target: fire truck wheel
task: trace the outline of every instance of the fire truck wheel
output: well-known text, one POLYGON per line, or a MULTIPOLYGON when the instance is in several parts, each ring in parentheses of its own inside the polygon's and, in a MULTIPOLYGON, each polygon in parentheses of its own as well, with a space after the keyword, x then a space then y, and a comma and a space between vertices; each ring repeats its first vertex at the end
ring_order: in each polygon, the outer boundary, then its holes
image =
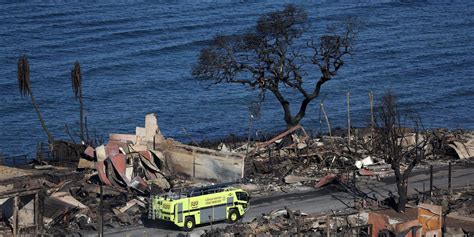
POLYGON ((186 216, 184 225, 183 230, 186 231, 191 231, 193 230, 195 226, 195 222, 194 217, 187 217, 186 216))
POLYGON ((228 220, 229 224, 230 222, 231 224, 236 222, 240 217, 239 212, 235 209, 231 209, 229 212, 228 220))

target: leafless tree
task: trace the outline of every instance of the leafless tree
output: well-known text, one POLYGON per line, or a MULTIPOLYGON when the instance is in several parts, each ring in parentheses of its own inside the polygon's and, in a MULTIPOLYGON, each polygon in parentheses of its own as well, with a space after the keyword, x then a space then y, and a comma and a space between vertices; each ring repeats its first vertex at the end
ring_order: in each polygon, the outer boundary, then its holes
POLYGON ((300 7, 289 4, 283 10, 266 13, 259 18, 255 28, 242 34, 236 35, 215 36, 210 45, 202 50, 197 63, 193 69, 193 74, 197 79, 212 80, 216 83, 240 83, 263 91, 270 90, 280 103, 284 111, 284 120, 288 127, 296 126, 305 115, 308 104, 319 96, 322 84, 334 78, 344 63, 343 58, 348 55, 352 55, 355 38, 357 34, 357 21, 353 19, 346 21, 339 34, 335 29, 317 39, 313 38, 302 44, 302 36, 311 26, 306 12, 300 7), (299 109, 296 114, 292 114, 287 96, 282 93, 285 86, 299 92, 303 99, 299 105, 299 109), (320 73, 312 73, 314 69, 320 73), (304 70, 312 71, 308 73, 304 70))
POLYGON ((51 134, 46 126, 45 122, 41 113, 39 109, 39 107, 33 95, 31 87, 30 74, 29 65, 28 60, 26 55, 22 55, 18 61, 17 80, 18 78, 19 88, 20 94, 23 96, 30 96, 33 106, 34 107, 40 121, 42 128, 48 137, 49 144, 53 144, 54 140, 54 138, 52 134, 51 134))
POLYGON ((425 157, 428 138, 428 134, 424 130, 420 118, 413 111, 407 110, 402 110, 398 107, 396 98, 392 93, 388 92, 383 97, 381 103, 378 107, 378 113, 376 117, 377 133, 375 137, 375 141, 378 147, 382 157, 391 167, 395 174, 397 189, 399 197, 398 198, 397 208, 399 212, 404 212, 407 199, 407 195, 408 179, 414 167, 425 157))

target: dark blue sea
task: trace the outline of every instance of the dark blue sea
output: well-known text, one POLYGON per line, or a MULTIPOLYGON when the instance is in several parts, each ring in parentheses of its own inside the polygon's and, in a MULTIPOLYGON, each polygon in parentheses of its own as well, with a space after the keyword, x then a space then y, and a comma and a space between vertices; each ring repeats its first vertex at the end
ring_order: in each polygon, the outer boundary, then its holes
MULTIPOLYGON (((80 61, 82 69, 84 101, 90 134, 106 137, 110 133, 134 133, 136 126, 143 126, 145 113, 157 112, 160 127, 165 136, 183 141, 221 138, 229 134, 245 136, 248 130, 249 105, 258 99, 258 91, 253 91, 241 85, 214 85, 193 79, 190 72, 201 50, 215 34, 237 34, 251 29, 261 13, 283 8, 287 2, 277 4, 272 1, 45 1, 2 1, 0 8, 0 152, 9 155, 33 153, 38 141, 46 141, 29 97, 20 97, 16 75, 19 55, 27 54, 29 58, 32 89, 48 127, 56 137, 67 139, 65 124, 78 131, 79 103, 74 100, 70 80, 70 72, 75 61, 80 61)), ((357 51, 345 64, 337 76, 323 87, 321 97, 333 126, 346 127, 346 93, 351 93, 351 115, 354 126, 366 126, 369 116, 369 92, 373 91, 376 102, 388 89, 396 94, 401 105, 419 112, 426 128, 442 127, 474 129, 474 1, 403 1, 376 0, 372 1, 298 1, 308 12, 312 26, 306 37, 315 37, 326 30, 327 25, 335 24, 349 16, 355 16, 365 23, 357 40, 357 51)), ((252 134, 284 130, 282 109, 271 94, 267 94, 261 109, 261 117, 253 123, 252 134)), ((319 132, 319 99, 311 104, 303 123, 306 130, 319 132)), ((318 77, 317 71, 309 71, 307 77, 318 77)), ((292 97, 294 106, 299 97, 292 97)))

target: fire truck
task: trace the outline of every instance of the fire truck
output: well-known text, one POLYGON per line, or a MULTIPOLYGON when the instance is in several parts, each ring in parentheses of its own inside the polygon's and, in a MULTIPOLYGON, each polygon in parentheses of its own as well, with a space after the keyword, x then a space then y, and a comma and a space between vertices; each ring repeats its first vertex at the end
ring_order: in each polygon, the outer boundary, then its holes
POLYGON ((148 218, 154 220, 160 220, 172 222, 179 227, 186 231, 192 231, 196 225, 225 220, 229 223, 233 223, 244 216, 249 207, 250 197, 245 190, 231 186, 236 183, 226 183, 203 187, 177 191, 171 191, 165 194, 153 196, 150 197, 148 218))

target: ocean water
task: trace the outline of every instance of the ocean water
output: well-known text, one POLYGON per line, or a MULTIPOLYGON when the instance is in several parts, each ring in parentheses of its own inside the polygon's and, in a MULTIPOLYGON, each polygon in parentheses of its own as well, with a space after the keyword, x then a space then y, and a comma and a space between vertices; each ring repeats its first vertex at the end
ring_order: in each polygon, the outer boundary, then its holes
MULTIPOLYGON (((249 114, 248 106, 259 97, 257 92, 240 85, 213 85, 193 79, 190 73, 200 51, 215 34, 237 34, 251 29, 262 13, 283 8, 286 3, 276 4, 270 1, 62 1, 3 1, 0 5, 0 152, 9 155, 32 153, 38 141, 46 141, 29 97, 20 97, 16 76, 17 62, 20 55, 27 54, 29 58, 32 89, 48 127, 57 138, 67 138, 65 124, 78 131, 79 105, 73 97, 70 81, 70 72, 75 61, 81 62, 86 113, 90 133, 105 137, 110 133, 134 133, 136 126, 143 126, 145 113, 157 113, 160 127, 165 136, 183 141, 220 138, 229 134, 246 135, 248 130, 249 114)), ((364 22, 357 41, 357 50, 353 57, 347 60, 337 77, 323 86, 320 98, 312 102, 302 123, 307 130, 319 131, 319 101, 323 99, 329 117, 334 126, 346 127, 346 93, 351 93, 351 115, 354 126, 365 126, 369 115, 368 92, 373 91, 376 101, 388 90, 397 94, 400 104, 418 112, 427 128, 440 127, 474 129, 474 1, 374 1, 308 1, 296 2, 307 10, 312 26, 306 37, 318 36, 330 24, 334 24, 348 16, 355 16, 364 22)), ((267 94, 261 109, 261 117, 253 123, 252 134, 279 131, 285 128, 281 108, 271 94, 267 94)), ((317 77, 317 71, 309 71, 307 77, 317 77)), ((295 107, 299 97, 289 96, 295 107)))

